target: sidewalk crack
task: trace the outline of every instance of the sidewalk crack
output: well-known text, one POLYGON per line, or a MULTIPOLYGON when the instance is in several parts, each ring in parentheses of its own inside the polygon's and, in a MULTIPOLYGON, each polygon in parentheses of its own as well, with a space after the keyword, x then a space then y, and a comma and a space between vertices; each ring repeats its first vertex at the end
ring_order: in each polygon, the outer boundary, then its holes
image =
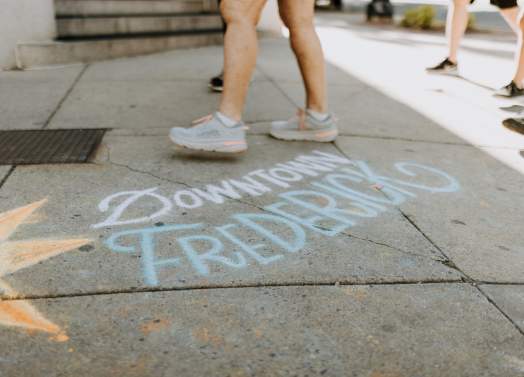
POLYGON ((81 70, 74 80, 71 85, 65 93, 63 97, 61 98, 56 107, 49 116, 44 123, 44 124, 41 129, 46 129, 49 125, 64 103, 69 96, 72 92, 76 85, 84 74, 90 65, 86 64, 81 70))
POLYGON ((5 175, 0 181, 0 190, 6 182, 16 169, 17 165, 12 165, 14 166, 11 166, 7 173, 5 175))

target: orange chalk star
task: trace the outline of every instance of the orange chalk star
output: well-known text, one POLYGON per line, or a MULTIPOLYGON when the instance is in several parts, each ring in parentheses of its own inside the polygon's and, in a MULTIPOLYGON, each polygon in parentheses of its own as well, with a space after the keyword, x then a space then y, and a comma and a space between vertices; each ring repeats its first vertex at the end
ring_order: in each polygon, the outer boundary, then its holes
MULTIPOLYGON (((6 275, 31 266, 39 262, 90 243, 89 239, 41 240, 7 241, 18 227, 29 222, 31 215, 48 201, 44 200, 0 214, 0 278, 6 275)), ((26 301, 1 300, 0 305, 0 325, 19 327, 32 331, 41 331, 51 334, 56 341, 64 341, 69 338, 60 327, 45 318, 36 308, 26 301)), ((7 296, 16 296, 17 294, 9 285, 0 279, 0 292, 7 296)))

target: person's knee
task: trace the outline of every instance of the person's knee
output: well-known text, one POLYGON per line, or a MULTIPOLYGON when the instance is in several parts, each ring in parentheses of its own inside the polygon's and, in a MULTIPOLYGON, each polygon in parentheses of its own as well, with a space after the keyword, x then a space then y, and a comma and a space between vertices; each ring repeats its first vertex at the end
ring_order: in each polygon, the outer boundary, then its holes
POLYGON ((235 23, 240 23, 250 27, 255 27, 258 22, 260 16, 259 12, 253 11, 253 9, 249 7, 249 2, 244 1, 240 0, 222 0, 220 6, 221 15, 225 22, 229 25, 235 23))
POLYGON ((314 29, 313 17, 306 15, 292 15, 286 14, 288 15, 281 16, 285 26, 289 29, 291 34, 299 34, 314 29))

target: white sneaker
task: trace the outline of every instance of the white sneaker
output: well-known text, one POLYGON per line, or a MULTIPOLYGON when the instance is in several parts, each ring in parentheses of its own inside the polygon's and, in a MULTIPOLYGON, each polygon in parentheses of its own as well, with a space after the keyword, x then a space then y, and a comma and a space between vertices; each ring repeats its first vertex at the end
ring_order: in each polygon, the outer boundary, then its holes
POLYGON ((320 121, 315 118, 306 111, 299 109, 296 116, 287 121, 280 121, 272 122, 271 127, 270 135, 278 139, 285 140, 309 141, 324 142, 331 142, 335 140, 338 135, 338 130, 335 117, 331 113, 325 120, 320 121))
POLYGON ((245 134, 246 127, 241 121, 230 127, 225 125, 216 114, 216 113, 194 121, 196 125, 190 128, 184 128, 176 127, 171 129, 169 136, 173 143, 179 146, 191 149, 211 152, 232 153, 242 152, 247 150, 247 144, 245 134))

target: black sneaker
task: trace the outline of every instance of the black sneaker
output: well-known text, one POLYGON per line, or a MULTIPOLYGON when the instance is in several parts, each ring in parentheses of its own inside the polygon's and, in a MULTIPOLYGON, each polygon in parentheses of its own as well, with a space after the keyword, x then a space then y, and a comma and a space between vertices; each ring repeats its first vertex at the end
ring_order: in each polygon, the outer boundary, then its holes
POLYGON ((426 72, 429 73, 433 74, 454 75, 458 75, 458 64, 450 61, 448 57, 446 59, 437 65, 433 67, 430 67, 426 68, 426 72))
POLYGON ((218 92, 222 92, 223 90, 223 72, 219 74, 219 75, 212 78, 211 79, 208 86, 213 91, 218 92))
POLYGON ((519 88, 513 80, 509 84, 500 89, 494 93, 495 96, 508 97, 508 98, 520 96, 524 95, 524 88, 519 88))
POLYGON ((504 120, 503 121, 502 123, 504 127, 505 127, 512 131, 522 134, 524 134, 524 118, 509 118, 504 120))

